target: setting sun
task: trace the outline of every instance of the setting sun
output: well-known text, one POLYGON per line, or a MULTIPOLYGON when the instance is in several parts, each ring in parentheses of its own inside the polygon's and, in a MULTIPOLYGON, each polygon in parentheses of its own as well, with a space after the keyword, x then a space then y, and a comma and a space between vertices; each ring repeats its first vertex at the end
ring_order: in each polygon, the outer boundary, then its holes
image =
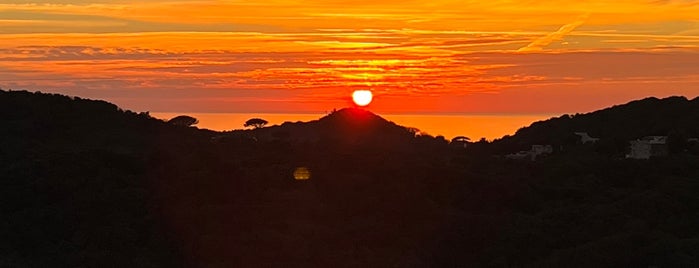
POLYGON ((353 100, 356 105, 361 106, 365 106, 371 103, 373 96, 372 92, 369 90, 355 90, 352 95, 353 100))
POLYGON ((699 267, 699 194, 699 23, 699 0, 464 0, 0 0, 0 175, 0 212, 0 262, 32 267, 135 266, 172 267, 395 267, 552 266, 699 267))

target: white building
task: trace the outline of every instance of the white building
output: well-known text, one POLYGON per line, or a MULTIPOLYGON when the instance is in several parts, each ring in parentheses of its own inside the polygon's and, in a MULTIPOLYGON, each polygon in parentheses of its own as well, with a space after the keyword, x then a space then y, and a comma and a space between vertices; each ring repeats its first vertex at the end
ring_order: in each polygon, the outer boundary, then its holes
POLYGON ((530 154, 532 152, 528 151, 520 151, 520 152, 508 154, 504 156, 506 157, 504 158, 517 160, 522 159, 529 157, 531 157, 530 154))
POLYGON ((536 159, 537 156, 550 154, 554 152, 553 151, 552 145, 532 145, 531 154, 531 159, 532 161, 536 159))
POLYGON ((598 138, 594 138, 590 136, 589 136, 587 132, 576 132, 573 134, 580 136, 581 142, 584 144, 589 143, 587 142, 594 143, 596 142, 600 139, 598 138))
POLYGON ((648 136, 634 141, 630 141, 630 152, 626 156, 626 158, 639 159, 648 159, 651 157, 664 156, 668 155, 669 151, 667 145, 667 136, 648 136))
POLYGON ((541 155, 545 155, 553 153, 553 149, 552 145, 532 145, 532 146, 531 150, 527 151, 519 151, 521 152, 506 155, 505 158, 512 159, 520 159, 529 158, 533 161, 536 160, 536 157, 541 155))
POLYGON ((549 154, 553 152, 552 146, 550 145, 532 145, 532 149, 531 150, 534 154, 538 155, 545 154, 549 154))

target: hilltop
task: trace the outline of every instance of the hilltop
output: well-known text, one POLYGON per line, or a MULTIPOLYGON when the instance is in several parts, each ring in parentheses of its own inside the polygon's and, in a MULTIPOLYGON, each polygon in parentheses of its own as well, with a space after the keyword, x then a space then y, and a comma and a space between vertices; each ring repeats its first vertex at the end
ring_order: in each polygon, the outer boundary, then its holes
POLYGON ((281 138, 298 141, 311 141, 315 142, 323 140, 332 140, 338 142, 348 143, 367 142, 377 139, 399 139, 405 141, 415 136, 409 129, 395 124, 367 110, 359 108, 345 108, 333 112, 317 120, 306 122, 286 122, 281 125, 268 127, 252 130, 239 130, 231 132, 234 134, 249 133, 260 139, 279 139, 281 138))
POLYGON ((0 212, 4 217, 0 224, 0 266, 19 267, 214 267, 359 267, 470 267, 497 266, 690 267, 699 264, 697 245, 699 238, 699 157, 691 152, 677 152, 667 157, 648 160, 628 160, 570 141, 581 150, 564 151, 536 161, 514 161, 493 156, 492 152, 537 143, 566 143, 571 131, 584 131, 602 139, 628 139, 674 131, 696 136, 695 127, 685 124, 697 117, 696 101, 679 98, 642 100, 583 115, 565 116, 535 123, 500 141, 471 143, 466 150, 435 137, 420 135, 363 109, 343 109, 311 122, 288 123, 263 129, 217 132, 171 124, 102 101, 48 94, 0 90, 0 183, 0 212), (306 170, 310 179, 297 181, 293 175, 297 167, 306 170), (629 124, 627 117, 649 119, 629 124))
POLYGON ((529 126, 519 129, 514 135, 495 140, 493 145, 500 151, 515 151, 525 149, 533 144, 551 144, 555 147, 574 144, 581 139, 574 132, 585 132, 594 137, 600 138, 602 143, 606 143, 614 152, 623 152, 628 145, 628 141, 651 135, 667 136, 669 135, 679 139, 686 139, 692 137, 699 137, 699 105, 699 98, 689 100, 684 97, 669 97, 664 99, 650 98, 639 100, 584 114, 566 115, 534 123, 529 126))

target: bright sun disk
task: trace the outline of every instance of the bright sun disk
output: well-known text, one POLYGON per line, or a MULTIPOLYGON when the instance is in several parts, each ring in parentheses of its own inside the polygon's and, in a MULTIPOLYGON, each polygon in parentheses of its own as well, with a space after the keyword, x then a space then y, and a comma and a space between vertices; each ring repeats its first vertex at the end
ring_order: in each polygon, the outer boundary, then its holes
POLYGON ((355 90, 352 95, 353 100, 356 105, 361 106, 365 106, 371 103, 373 96, 372 92, 369 90, 355 90))

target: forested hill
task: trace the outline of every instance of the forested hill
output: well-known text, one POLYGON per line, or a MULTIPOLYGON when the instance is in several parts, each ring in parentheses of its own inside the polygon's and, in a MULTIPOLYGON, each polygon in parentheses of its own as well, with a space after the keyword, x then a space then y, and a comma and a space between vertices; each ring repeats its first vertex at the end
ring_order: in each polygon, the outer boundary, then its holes
POLYGON ((207 131, 174 126, 150 117, 147 113, 136 113, 119 109, 116 105, 103 101, 84 99, 62 95, 0 90, 0 196, 0 267, 181 267, 182 259, 175 244, 168 241, 167 230, 158 215, 152 186, 159 180, 148 175, 158 168, 167 166, 159 163, 159 155, 180 154, 176 147, 192 148, 206 140, 207 131))
MULTIPOLYGON (((30 138, 34 135, 55 139, 71 137, 75 138, 88 135, 94 136, 94 140, 108 136, 120 137, 124 139, 129 139, 136 135, 142 138, 160 133, 167 128, 178 129, 160 120, 150 117, 147 112, 137 113, 121 109, 114 104, 99 100, 93 100, 54 94, 35 93, 24 91, 6 91, 0 90, 0 118, 5 126, 0 131, 7 135, 30 135, 25 138, 30 138)), ((93 142, 92 137, 84 140, 84 142, 93 142)), ((201 133, 212 132, 202 130, 201 133)))
POLYGON ((587 146, 577 146, 579 150, 552 154, 535 161, 520 161, 491 156, 491 149, 506 143, 546 143, 571 131, 585 131, 604 140, 608 132, 624 139, 674 130, 695 134, 685 123, 696 114, 696 102, 677 98, 661 100, 649 99, 589 114, 537 123, 514 136, 494 143, 478 142, 467 147, 451 145, 443 138, 420 135, 363 109, 341 109, 315 121, 228 132, 214 132, 187 126, 188 118, 180 125, 151 118, 148 114, 122 110, 110 103, 50 94, 0 91, 0 208, 0 267, 572 267, 698 267, 699 259, 699 156, 690 151, 649 160, 633 160, 603 155, 587 146), (641 125, 621 122, 628 116, 651 117, 641 125), (659 124, 654 130, 645 125, 659 124))
POLYGON ((236 135, 243 135, 248 134, 264 140, 277 139, 299 141, 354 144, 359 143, 372 143, 376 145, 387 145, 384 143, 390 143, 394 144, 397 142, 404 143, 408 142, 415 137, 415 132, 408 128, 400 126, 381 117, 367 110, 359 108, 345 108, 333 112, 317 120, 306 122, 286 122, 280 125, 250 130, 240 130, 232 131, 231 134, 236 135))
POLYGON ((610 143, 614 146, 628 146, 628 141, 650 135, 673 136, 680 138, 699 137, 699 98, 689 100, 684 97, 670 97, 662 99, 651 97, 585 114, 565 115, 534 123, 527 127, 520 128, 513 136, 506 136, 495 141, 494 145, 502 151, 515 151, 519 149, 525 149, 533 144, 542 144, 565 145, 579 141, 579 137, 573 132, 586 132, 593 137, 600 138, 602 142, 610 143))

